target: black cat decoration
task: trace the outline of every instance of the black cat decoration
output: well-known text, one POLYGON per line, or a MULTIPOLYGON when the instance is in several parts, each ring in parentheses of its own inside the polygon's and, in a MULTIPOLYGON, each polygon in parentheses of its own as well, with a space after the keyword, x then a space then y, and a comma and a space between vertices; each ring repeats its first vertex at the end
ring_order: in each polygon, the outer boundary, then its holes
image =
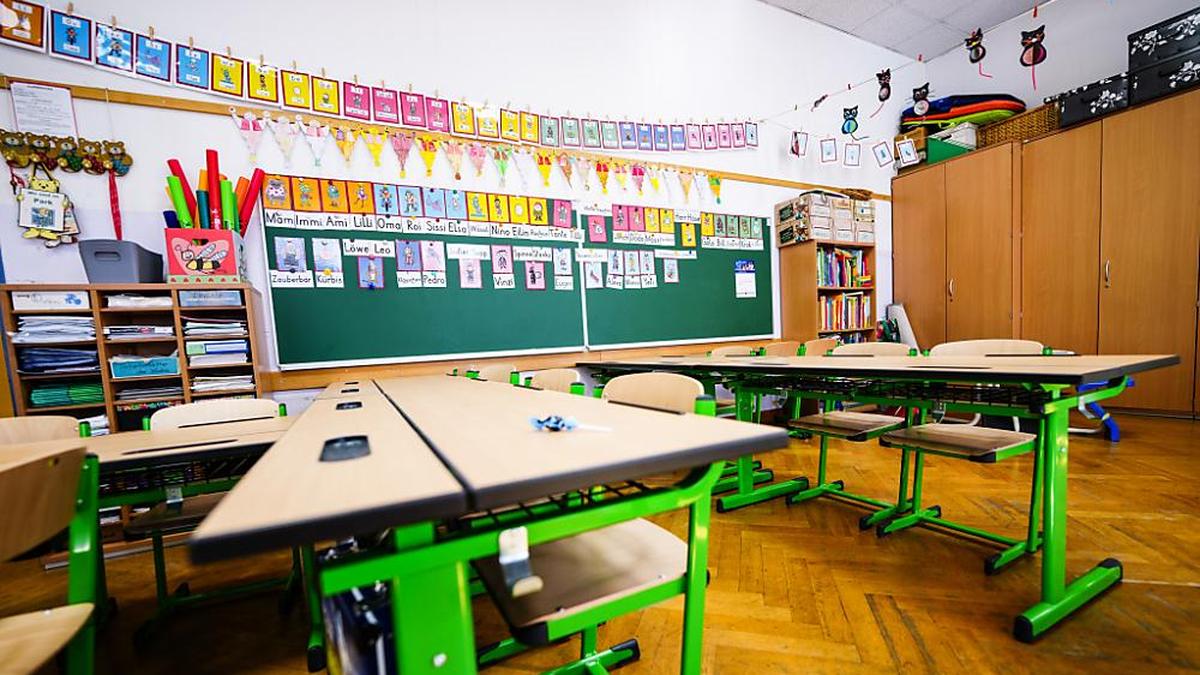
POLYGON ((983 33, 981 28, 977 28, 963 41, 968 53, 969 62, 973 64, 981 62, 986 56, 986 49, 983 44, 983 33))
POLYGON ((918 116, 923 116, 928 113, 930 105, 928 100, 930 84, 927 82, 921 86, 913 89, 912 95, 914 103, 913 108, 914 114, 918 116))
POLYGON ((885 102, 891 97, 891 73, 889 67, 876 74, 879 89, 878 94, 878 101, 885 102))
POLYGON ((1031 31, 1021 31, 1021 41, 1022 51, 1019 58, 1021 65, 1031 68, 1031 76, 1034 89, 1037 90, 1036 75, 1036 66, 1044 62, 1047 56, 1047 51, 1043 43, 1045 38, 1045 24, 1031 31))

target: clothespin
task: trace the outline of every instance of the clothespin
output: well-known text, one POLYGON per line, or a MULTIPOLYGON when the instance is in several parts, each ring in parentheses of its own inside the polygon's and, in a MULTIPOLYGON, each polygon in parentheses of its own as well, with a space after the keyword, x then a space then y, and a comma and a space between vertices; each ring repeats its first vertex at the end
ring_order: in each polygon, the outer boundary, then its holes
POLYGON ((68 2, 66 10, 67 15, 73 15, 74 13, 74 3, 72 2, 68 2))
POLYGON ((409 82, 407 86, 407 91, 410 93, 412 93, 413 89, 413 83, 409 82))
POLYGON ((232 51, 231 47, 227 45, 226 48, 226 54, 227 56, 232 58, 232 51))
POLYGON ((324 67, 323 66, 320 70, 321 76, 322 78, 326 78, 326 71, 324 67))
POLYGON ((293 71, 294 71, 298 70, 297 63, 295 60, 292 60, 291 65, 293 71))
POLYGON ((259 55, 259 63, 260 67, 265 65, 265 60, 264 56, 261 52, 259 55))
POLYGON ((533 574, 529 555, 528 532, 524 526, 501 531, 498 536, 498 559, 506 586, 514 599, 540 591, 544 584, 541 578, 533 574))
POLYGON ((193 49, 194 51, 194 39, 191 35, 188 38, 188 43, 189 49, 193 49))
POLYGON ((353 80, 356 85, 359 83, 359 79, 357 74, 354 74, 353 76, 353 80))
POLYGON ((115 15, 111 15, 110 18, 110 25, 111 25, 115 27, 119 24, 117 22, 117 18, 115 15))
POLYGON ((155 29, 153 25, 149 25, 148 28, 148 37, 152 40, 154 40, 155 36, 155 29))

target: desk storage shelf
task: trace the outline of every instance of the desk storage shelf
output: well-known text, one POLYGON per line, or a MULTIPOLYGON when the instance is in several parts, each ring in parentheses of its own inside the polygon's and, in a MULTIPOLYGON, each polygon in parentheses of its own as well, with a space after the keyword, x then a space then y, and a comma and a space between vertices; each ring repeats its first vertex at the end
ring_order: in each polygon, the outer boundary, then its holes
POLYGON ((92 339, 66 339, 52 343, 16 344, 7 339, 5 348, 12 379, 16 415, 68 414, 81 419, 105 413, 111 432, 141 429, 141 419, 159 407, 226 396, 263 396, 263 367, 257 342, 261 305, 259 293, 247 284, 217 284, 202 287, 168 284, 10 284, 0 286, 0 312, 7 335, 15 334, 21 316, 92 318, 96 336, 92 339), (50 373, 18 373, 20 351, 33 347, 96 350, 99 371, 50 373), (188 366, 186 341, 240 339, 247 340, 247 363, 215 366, 188 366), (32 292, 67 292, 87 298, 89 307, 15 309, 13 297, 32 292), (136 373, 136 369, 118 368, 118 372, 128 372, 134 376, 114 378, 110 358, 121 355, 160 360, 174 355, 178 362, 175 374, 136 373), (184 324, 188 317, 201 320, 224 319, 244 321, 245 331, 236 334, 184 337, 184 324), (231 390, 192 392, 193 377, 201 376, 251 375, 251 385, 231 390), (122 339, 107 335, 104 330, 132 326, 170 327, 170 335, 158 333, 134 334, 122 339), (141 306, 110 306, 110 299, 123 294, 159 298, 161 304, 141 306), (215 303, 207 306, 181 306, 181 299, 199 292, 208 293, 215 303), (73 397, 90 385, 101 387, 103 399, 77 401, 73 397), (117 393, 137 388, 151 390, 132 398, 118 399, 117 393), (33 391, 38 391, 37 400, 54 401, 55 405, 34 405, 33 391), (177 386, 181 391, 162 391, 177 386))

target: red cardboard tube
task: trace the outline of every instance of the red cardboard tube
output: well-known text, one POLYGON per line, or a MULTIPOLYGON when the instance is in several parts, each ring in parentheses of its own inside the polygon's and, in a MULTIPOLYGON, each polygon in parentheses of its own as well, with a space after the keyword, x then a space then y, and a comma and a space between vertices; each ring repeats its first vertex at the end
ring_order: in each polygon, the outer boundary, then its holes
POLYGON ((209 205, 209 221, 214 227, 218 227, 221 220, 222 211, 219 197, 220 193, 220 176, 217 151, 210 149, 206 149, 206 156, 209 205))
POLYGON ((186 175, 177 159, 169 159, 167 163, 171 173, 179 179, 188 209, 192 218, 193 222, 198 222, 197 217, 197 205, 194 192, 191 187, 186 175))
POLYGON ((239 221, 242 234, 244 235, 253 212, 253 207, 258 200, 261 192, 262 184, 265 174, 262 169, 256 168, 250 180, 245 199, 240 206, 239 221))

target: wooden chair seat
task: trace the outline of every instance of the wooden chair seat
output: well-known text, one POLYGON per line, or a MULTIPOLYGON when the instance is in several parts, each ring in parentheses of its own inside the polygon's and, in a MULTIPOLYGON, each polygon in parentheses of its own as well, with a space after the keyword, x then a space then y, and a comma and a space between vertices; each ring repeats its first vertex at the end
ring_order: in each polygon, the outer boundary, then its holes
POLYGON ((991 463, 1003 457, 1032 449, 1037 435, 1014 431, 975 426, 940 424, 935 423, 917 426, 886 433, 881 439, 882 445, 890 447, 900 447, 966 459, 976 462, 991 463))
POLYGON ((906 423, 903 418, 887 415, 848 411, 831 411, 831 412, 809 415, 789 421, 789 426, 819 434, 855 441, 864 441, 884 432, 901 427, 906 423))
POLYGON ((3 657, 0 661, 0 674, 24 674, 37 672, 67 645, 84 625, 93 611, 92 603, 79 603, 4 618, 0 618, 0 653, 3 657))
POLYGON ((195 529, 206 516, 213 510, 223 497, 225 493, 215 493, 186 498, 178 508, 171 508, 165 503, 157 504, 147 511, 133 517, 125 529, 126 535, 135 539, 150 537, 155 530, 164 533, 188 531, 195 529))
POLYGON ((475 567, 514 636, 525 644, 544 644, 547 640, 546 622, 568 617, 598 605, 632 595, 649 587, 682 577, 686 570, 688 545, 670 532, 644 519, 638 519, 531 547, 530 554, 532 572, 542 578, 544 585, 541 591, 517 598, 510 597, 497 559, 493 557, 474 561, 475 567))

